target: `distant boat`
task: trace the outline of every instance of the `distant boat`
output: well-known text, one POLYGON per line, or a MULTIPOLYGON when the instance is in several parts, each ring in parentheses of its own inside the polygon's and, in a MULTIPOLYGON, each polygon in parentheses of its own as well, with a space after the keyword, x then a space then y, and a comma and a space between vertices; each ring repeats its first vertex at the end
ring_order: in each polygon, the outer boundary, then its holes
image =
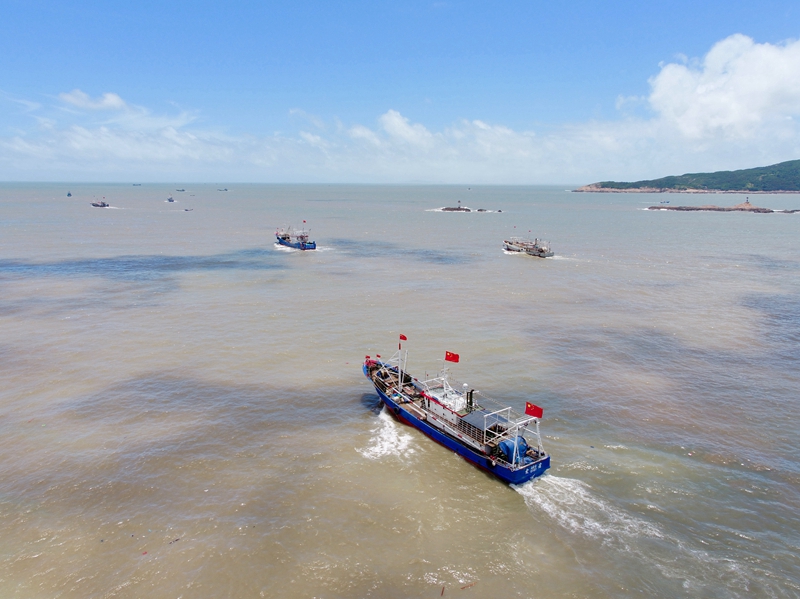
POLYGON ((131 184, 134 186, 141 186, 141 184, 131 184))
POLYGON ((663 200, 659 203, 664 204, 668 204, 671 202, 668 200, 663 200))
POLYGON ((315 241, 309 241, 309 231, 305 230, 293 230, 291 227, 277 229, 275 235, 278 244, 295 249, 306 250, 316 250, 316 245, 315 241))
POLYGON ((167 202, 171 203, 175 202, 175 201, 171 195, 170 195, 166 201, 167 202))
POLYGON ((177 192, 185 192, 185 189, 176 189, 177 192))
POLYGON ((67 195, 67 197, 72 197, 72 196, 71 192, 68 192, 67 195))
POLYGON ((102 207, 100 208, 110 207, 110 205, 104 201, 99 201, 97 202, 91 202, 91 206, 96 207, 102 207))
POLYGON ((229 190, 226 188, 222 189, 218 189, 218 191, 225 192, 226 192, 229 190))
POLYGON ((549 242, 537 238, 533 241, 519 237, 512 237, 508 240, 504 240, 504 250, 514 252, 523 252, 529 255, 542 258, 551 257, 554 255, 550 248, 549 242))

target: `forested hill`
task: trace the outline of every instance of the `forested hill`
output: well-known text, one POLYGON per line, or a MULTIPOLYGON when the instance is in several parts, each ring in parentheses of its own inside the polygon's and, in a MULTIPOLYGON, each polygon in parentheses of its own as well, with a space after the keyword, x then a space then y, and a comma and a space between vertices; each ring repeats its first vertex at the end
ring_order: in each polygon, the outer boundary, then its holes
POLYGON ((800 160, 793 160, 769 166, 742 170, 707 173, 692 173, 679 176, 670 176, 658 179, 632 182, 624 182, 604 181, 583 187, 575 191, 660 191, 664 190, 681 191, 689 191, 760 192, 764 193, 775 192, 800 192, 800 160))

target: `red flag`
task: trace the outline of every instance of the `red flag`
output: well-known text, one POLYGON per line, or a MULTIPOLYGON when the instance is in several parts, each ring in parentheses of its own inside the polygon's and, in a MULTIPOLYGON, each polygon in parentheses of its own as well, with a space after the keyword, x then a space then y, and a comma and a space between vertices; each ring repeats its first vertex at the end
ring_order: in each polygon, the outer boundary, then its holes
POLYGON ((541 418, 543 415, 543 409, 529 402, 526 402, 525 410, 525 414, 532 416, 536 418, 541 418))
POLYGON ((459 354, 454 353, 447 351, 446 350, 445 357, 445 361, 449 361, 451 362, 458 363, 459 361, 459 354))
POLYGON ((399 335, 400 340, 407 340, 407 336, 406 336, 402 334, 399 335))

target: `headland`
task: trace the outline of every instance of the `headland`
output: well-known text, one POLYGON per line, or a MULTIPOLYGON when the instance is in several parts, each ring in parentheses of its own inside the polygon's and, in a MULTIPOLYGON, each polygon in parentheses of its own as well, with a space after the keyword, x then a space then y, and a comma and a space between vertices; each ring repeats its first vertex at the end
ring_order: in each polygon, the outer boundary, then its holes
POLYGON ((608 181, 593 183, 574 190, 578 192, 623 193, 679 193, 722 194, 726 193, 743 194, 800 194, 800 159, 768 166, 732 171, 719 171, 711 173, 691 173, 678 176, 668 176, 660 179, 625 182, 608 181))

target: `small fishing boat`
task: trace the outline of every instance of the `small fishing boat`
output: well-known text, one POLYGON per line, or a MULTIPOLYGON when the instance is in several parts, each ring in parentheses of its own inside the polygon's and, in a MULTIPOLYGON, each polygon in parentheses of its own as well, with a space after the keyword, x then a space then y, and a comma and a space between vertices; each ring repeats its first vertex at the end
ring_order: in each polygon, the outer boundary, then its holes
POLYGON ((277 229, 275 235, 278 244, 288 247, 301 250, 316 250, 316 245, 315 241, 309 241, 309 231, 304 229, 299 230, 295 230, 291 227, 287 227, 277 229))
POLYGON ((383 361, 379 355, 374 358, 366 356, 362 369, 364 374, 372 384, 389 413, 402 422, 415 428, 476 466, 509 484, 521 484, 542 475, 550 466, 550 457, 543 448, 539 428, 542 409, 527 401, 524 414, 487 397, 467 384, 460 385, 450 378, 444 362, 459 362, 458 354, 446 351, 442 371, 437 378, 421 381, 406 372, 407 357, 400 349, 391 359, 383 361))
POLYGON ((174 203, 175 201, 171 194, 166 201, 168 203, 174 203))
POLYGON ((67 197, 72 197, 72 196, 71 192, 68 192, 67 195, 67 197))
POLYGON ((512 237, 508 240, 504 240, 504 250, 514 252, 523 252, 529 255, 537 257, 545 258, 554 256, 554 252, 552 252, 548 241, 541 240, 537 238, 533 241, 519 237, 512 237))
POLYGON ((96 207, 102 207, 100 208, 110 207, 110 205, 104 201, 97 201, 95 202, 91 202, 91 206, 96 207))

